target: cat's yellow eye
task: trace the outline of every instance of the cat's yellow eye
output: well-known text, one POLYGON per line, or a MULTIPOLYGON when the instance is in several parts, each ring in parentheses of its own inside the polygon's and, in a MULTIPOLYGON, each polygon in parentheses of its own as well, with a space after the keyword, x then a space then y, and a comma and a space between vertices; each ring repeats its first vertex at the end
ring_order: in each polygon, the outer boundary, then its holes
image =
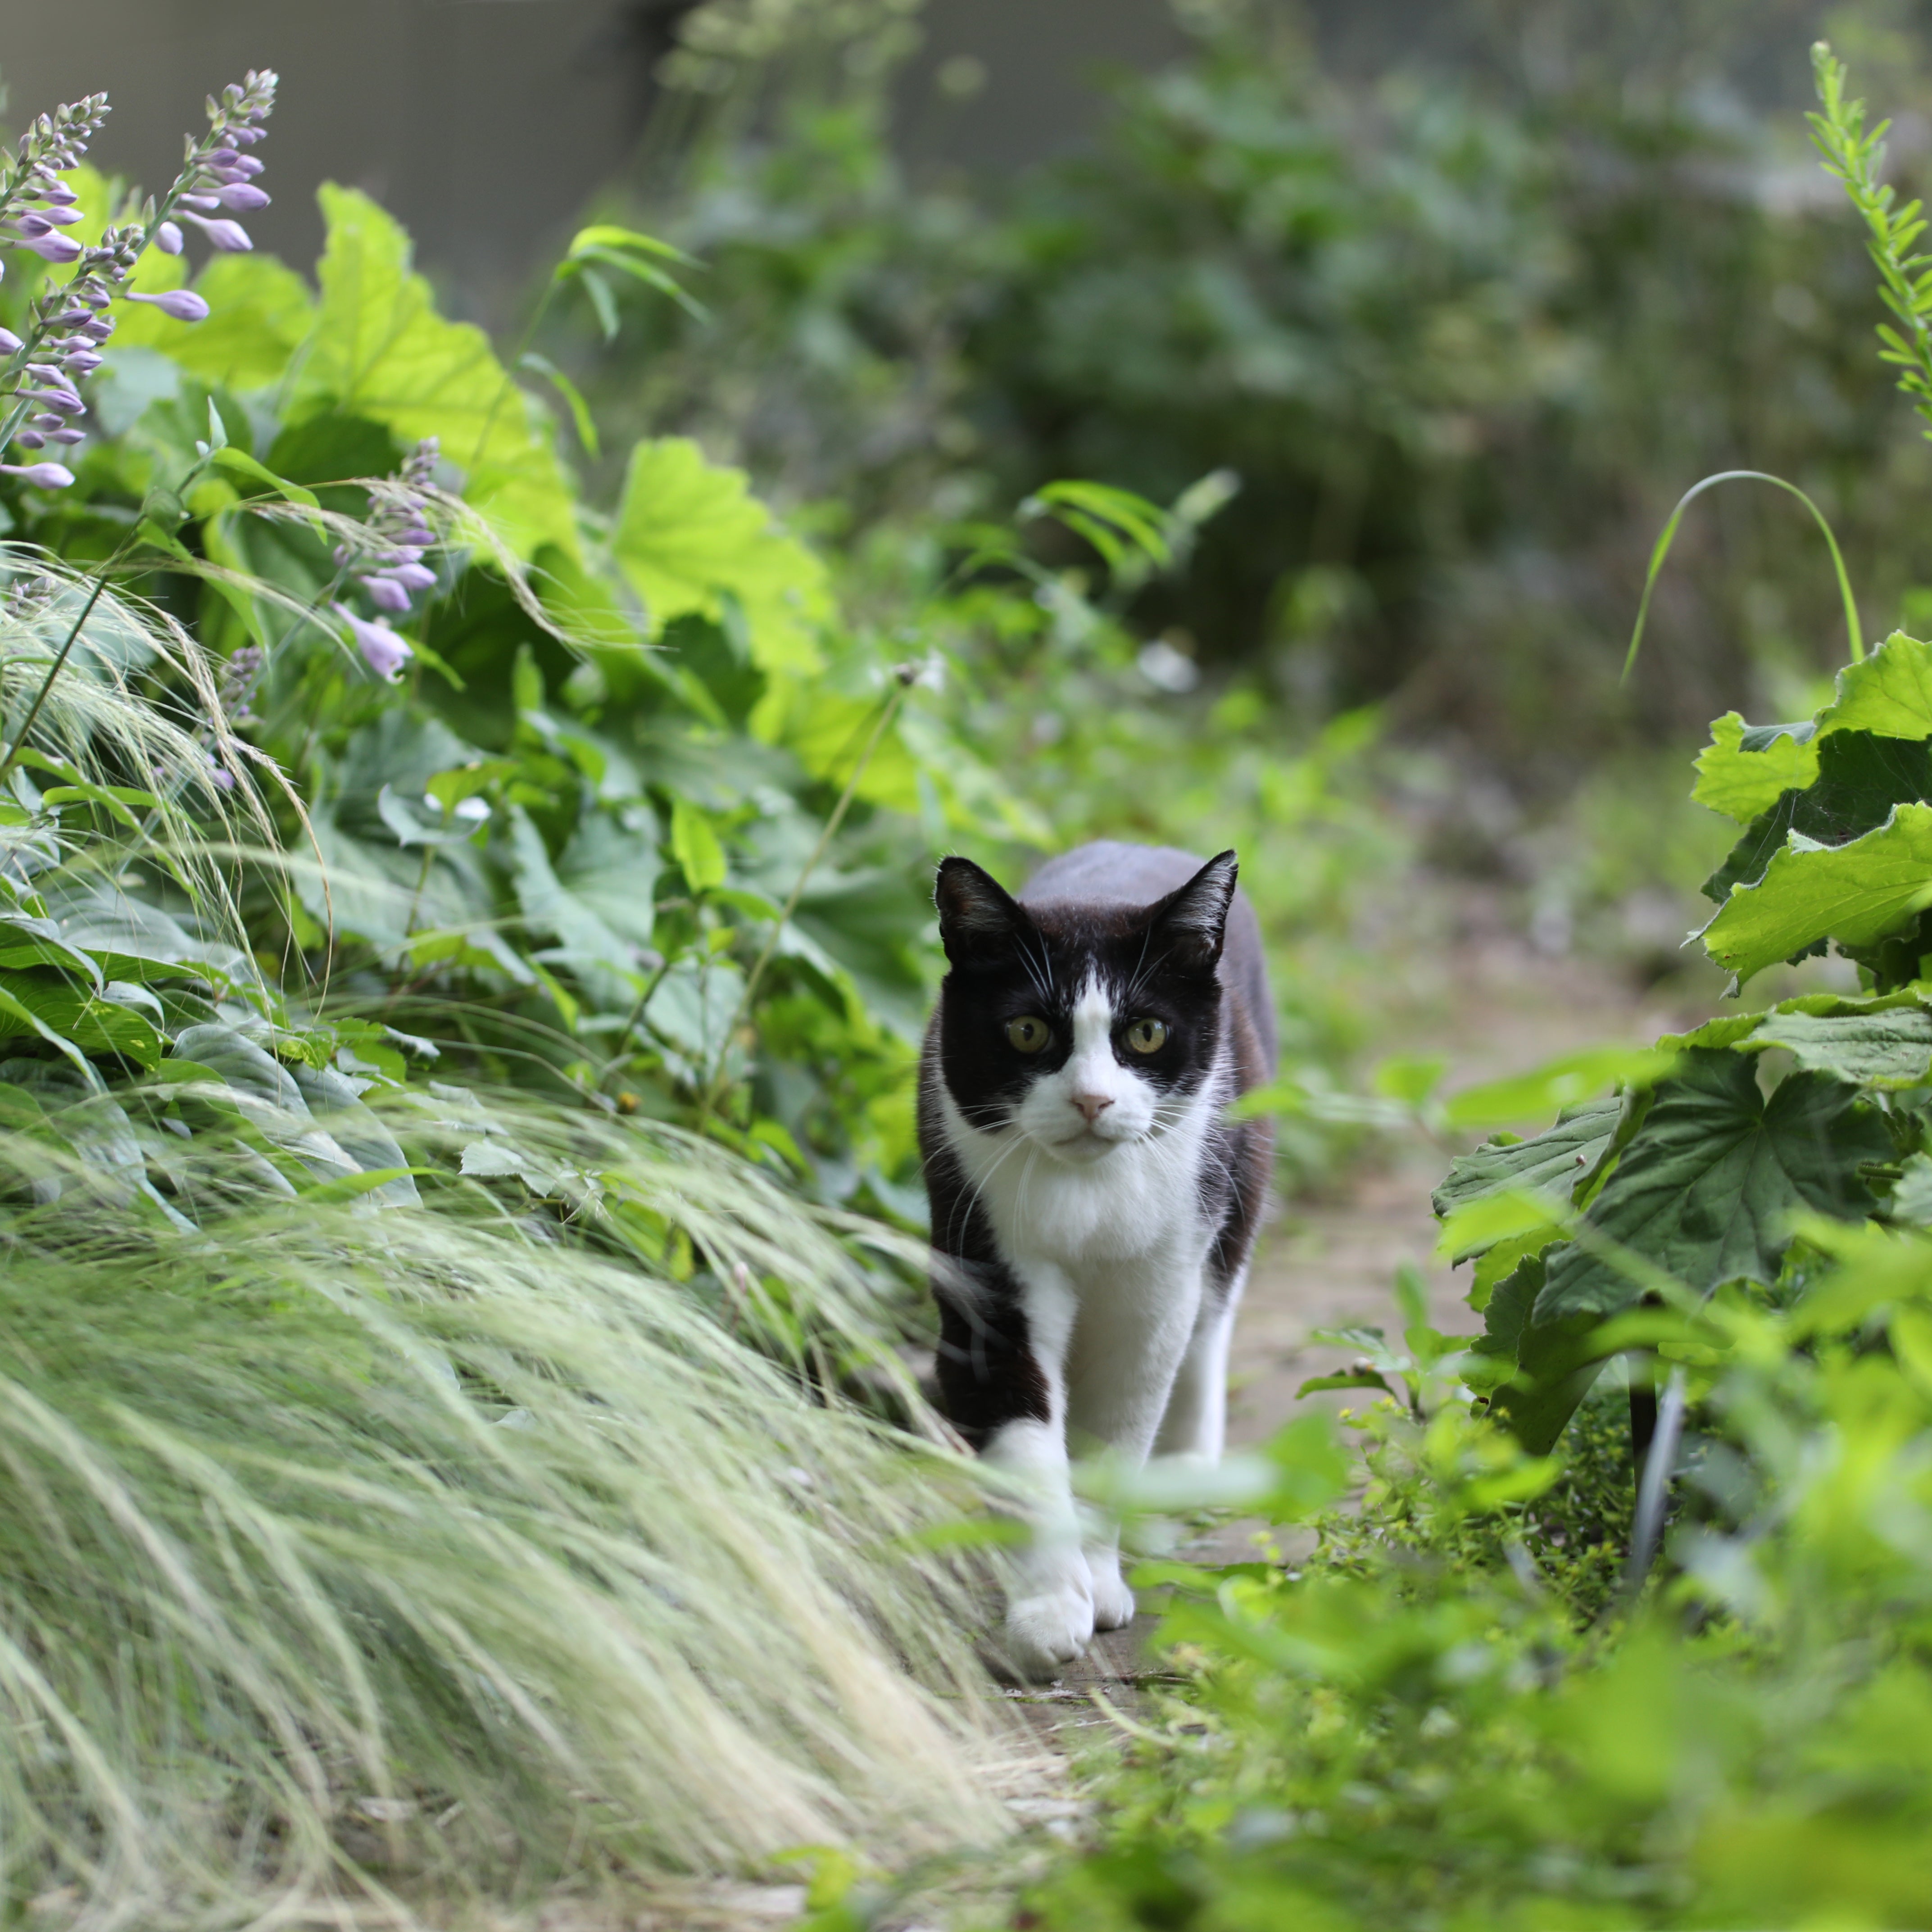
POLYGON ((1159 1051, 1166 1042, 1169 1031, 1165 1023, 1156 1018, 1144 1017, 1131 1023, 1126 1032, 1126 1042, 1130 1050, 1140 1054, 1150 1054, 1159 1051))
POLYGON ((1048 1045, 1052 1034, 1045 1021, 1036 1016, 1025 1016, 1007 1022, 1004 1030, 1008 1043, 1017 1052, 1029 1055, 1039 1053, 1048 1045))

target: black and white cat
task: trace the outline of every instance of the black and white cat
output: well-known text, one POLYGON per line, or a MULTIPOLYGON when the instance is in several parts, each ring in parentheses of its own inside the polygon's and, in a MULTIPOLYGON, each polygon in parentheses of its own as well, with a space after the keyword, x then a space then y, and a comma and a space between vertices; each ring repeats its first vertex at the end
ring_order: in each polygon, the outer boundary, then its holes
POLYGON ((1068 1476, 1070 1449, 1107 1448, 1132 1466, 1154 1453, 1218 1460, 1222 1448, 1228 1339, 1267 1191, 1273 1136, 1265 1123, 1228 1121, 1228 1102, 1273 1076, 1278 1048, 1258 928, 1229 850, 1206 862, 1174 850, 1099 842, 1048 862, 1016 899, 970 860, 950 856, 939 867, 936 896, 949 970, 923 1048, 919 1113, 942 1328, 937 1372, 944 1406, 968 1440, 1038 1496, 1034 1532, 1009 1596, 1003 1651, 1020 1673, 1047 1676, 1079 1654, 1096 1630, 1122 1627, 1135 1610, 1112 1540, 1082 1542, 1068 1476))

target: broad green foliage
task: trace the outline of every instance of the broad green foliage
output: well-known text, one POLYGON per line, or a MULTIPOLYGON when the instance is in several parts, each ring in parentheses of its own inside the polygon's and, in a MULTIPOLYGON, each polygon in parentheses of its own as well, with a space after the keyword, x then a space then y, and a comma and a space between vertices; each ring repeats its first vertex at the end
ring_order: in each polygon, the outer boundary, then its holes
POLYGON ((1606 1928, 1916 1923, 1927 1911, 1932 1689, 1920 1642, 1932 1581, 1920 1466, 1932 1430, 1927 1292, 1932 1252, 1923 1237, 1846 1236, 1838 1259, 1789 1310, 1724 1298, 1699 1322, 1660 1318, 1648 1339, 1688 1359, 1708 1447, 1690 1464, 1672 1582, 1622 1614, 1611 1598, 1628 1528, 1630 1478, 1621 1386, 1578 1415, 1569 1466, 1529 1455, 1434 1384, 1440 1406, 1418 1420, 1384 1403, 1353 1419, 1367 1444, 1370 1481, 1359 1507, 1326 1516, 1315 1552, 1205 1573, 1150 1565, 1173 1593, 1161 1634, 1182 1693, 1139 1714, 1083 1859, 1065 1862, 1025 1894, 1034 1922, 1071 1932, 1239 1926, 1606 1928))
POLYGON ((1872 951, 1885 938, 1914 926, 1918 914, 1932 902, 1932 806, 1910 802, 1895 806, 1876 828, 1838 847, 1809 843, 1796 829, 1784 846, 1773 851, 1761 880, 1740 886, 1701 936, 1708 953, 1743 980, 1780 959, 1801 955, 1828 936, 1850 950, 1872 951))
POLYGON ((490 520, 514 553, 526 558, 546 542, 573 554, 578 542, 573 501, 548 427, 499 362, 487 337, 475 327, 440 317, 427 281, 412 271, 410 240, 391 217, 360 192, 326 184, 320 193, 329 238, 317 272, 321 301, 298 365, 287 411, 292 425, 326 412, 381 424, 402 446, 433 436, 466 476, 465 497, 490 520))
POLYGON ((1808 788, 1817 776, 1817 752, 1809 730, 1802 727, 1754 733, 1736 711, 1713 722, 1712 741, 1695 761, 1699 778, 1692 795, 1696 802, 1744 824, 1750 822, 1774 806, 1784 790, 1808 788))
MULTIPOLYGON (((1766 966, 1834 949, 1856 963, 1866 996, 1808 995, 1659 1043, 1682 1056, 1665 1077, 1632 1081, 1615 1140, 1586 1141, 1588 1116, 1566 1115, 1541 1136, 1484 1149, 1458 1162, 1436 1199, 1451 1258, 1484 1257, 1472 1300, 1486 1313, 1483 1389, 1532 1447, 1547 1447, 1616 1338, 1600 1320, 1646 1299, 1702 1298, 1742 1283, 1762 1294, 1786 1292, 1793 1230, 1804 1213, 1847 1222, 1915 1212, 1892 1203, 1932 1128, 1932 982, 1924 976, 1932 896, 1932 647, 1899 632, 1839 674, 1832 699, 1805 723, 1749 728, 1736 712, 1718 721, 1697 766, 1696 800, 1745 825, 1742 836, 1705 889, 1720 908, 1700 935, 1706 953, 1744 982, 1766 966), (1798 1067, 1768 1088, 1760 1057, 1776 1048, 1798 1067), (1511 1190, 1534 1193, 1540 1206, 1507 1207, 1511 1190)), ((1821 84, 1844 122, 1823 143, 1843 160, 1864 138, 1822 55, 1821 84)), ((1906 246, 1911 232, 1882 223, 1877 246, 1906 246)))
POLYGON ((632 453, 610 541, 617 565, 644 602, 656 636, 670 620, 694 613, 716 622, 723 619, 724 598, 735 602, 750 635, 752 659, 760 670, 811 673, 822 668, 815 634, 830 614, 824 566, 800 542, 774 527, 770 513, 750 495, 742 473, 709 465, 695 444, 686 439, 667 438, 639 444, 632 453))
POLYGON ((1714 727, 1714 743, 1700 758, 1698 799, 1736 818, 1756 806, 1743 838, 1705 889, 1721 908, 1702 935, 1707 952, 1744 980, 1778 960, 1802 953, 1832 938, 1874 970, 1881 988, 1915 978, 1918 953, 1912 950, 1918 915, 1932 900, 1924 884, 1932 850, 1932 818, 1924 801, 1932 790, 1931 652, 1920 641, 1895 633, 1867 662, 1840 673, 1835 698, 1807 725, 1751 732, 1732 716, 1714 727), (1773 781, 1790 780, 1767 800, 1773 781))
POLYGON ((1551 1322, 1575 1313, 1610 1314, 1639 1298, 1646 1283, 1618 1264, 1624 1252, 1634 1253, 1678 1280, 1702 1287, 1741 1278, 1768 1285, 1775 1280, 1794 1212, 1806 1206, 1847 1218, 1863 1214, 1872 1203, 1857 1174, 1861 1162, 1883 1160, 1892 1150, 1882 1126, 1871 1117, 1846 1118, 1858 1102, 1857 1088, 1831 1073, 1804 1072, 1786 1077, 1767 1100, 1760 1090, 1754 1062, 1734 1052, 1694 1051, 1683 1057, 1682 1070, 1659 1085, 1641 1124, 1590 1209, 1586 1224, 1591 1239, 1565 1245, 1548 1258, 1546 1282, 1532 1311, 1534 1322, 1551 1322))

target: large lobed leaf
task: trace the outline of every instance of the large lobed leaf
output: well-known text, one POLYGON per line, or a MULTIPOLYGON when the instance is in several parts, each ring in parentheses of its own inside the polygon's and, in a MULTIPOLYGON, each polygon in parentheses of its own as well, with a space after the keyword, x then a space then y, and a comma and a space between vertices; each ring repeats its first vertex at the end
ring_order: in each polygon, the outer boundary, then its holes
POLYGON ((1790 958, 1828 936, 1847 947, 1868 946, 1887 937, 1932 903, 1932 806, 1901 802, 1880 827, 1838 847, 1786 844, 1774 853, 1757 884, 1736 889, 1701 936, 1712 958, 1745 980, 1767 965, 1790 958))
POLYGON ((632 452, 611 542, 616 563, 646 606, 655 633, 676 616, 694 612, 715 620, 724 616, 725 599, 735 601, 748 628, 753 662, 763 670, 814 671, 820 663, 814 633, 831 610, 825 568, 813 552, 776 525, 769 509, 752 495, 743 472, 710 464, 694 442, 669 436, 638 444, 632 452))
POLYGON ((382 423, 403 444, 437 436, 445 457, 466 472, 465 496, 521 557, 549 542, 573 557, 579 548, 573 494, 553 444, 530 403, 510 380, 482 330, 438 315, 428 282, 412 271, 412 243, 404 230, 372 200, 354 190, 326 183, 318 192, 328 228, 327 247, 318 268, 322 299, 290 402, 291 419, 329 410, 382 423))
MULTIPOLYGON (((1694 1050, 1684 1054, 1681 1072, 1659 1087, 1643 1124, 1588 1213, 1588 1227, 1604 1242, 1700 1291, 1736 1278, 1774 1282, 1794 1211, 1807 1208, 1847 1220, 1869 1214, 1874 1203, 1858 1174, 1862 1164, 1888 1159, 1892 1144, 1880 1122, 1862 1106, 1857 1089, 1823 1072, 1792 1073, 1766 1099, 1750 1058, 1723 1051, 1694 1050)), ((1554 1252, 1533 1316, 1538 1326, 1577 1312, 1610 1313, 1637 1300, 1643 1290, 1610 1252, 1585 1240, 1554 1252)))

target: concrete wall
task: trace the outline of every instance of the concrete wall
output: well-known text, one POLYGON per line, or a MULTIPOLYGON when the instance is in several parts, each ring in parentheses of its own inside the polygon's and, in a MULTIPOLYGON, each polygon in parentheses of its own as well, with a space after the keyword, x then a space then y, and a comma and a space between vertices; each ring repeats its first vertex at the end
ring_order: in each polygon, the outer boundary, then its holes
POLYGON ((628 156, 648 94, 650 15, 632 0, 3 0, 0 56, 12 126, 58 101, 105 88, 115 111, 94 151, 104 165, 154 187, 172 176, 184 132, 204 126, 204 97, 251 67, 273 67, 284 82, 269 139, 260 149, 274 205, 248 224, 259 244, 306 265, 321 243, 314 188, 328 178, 368 189, 422 238, 428 263, 486 311, 496 308, 541 250, 566 237, 584 197, 628 156))

